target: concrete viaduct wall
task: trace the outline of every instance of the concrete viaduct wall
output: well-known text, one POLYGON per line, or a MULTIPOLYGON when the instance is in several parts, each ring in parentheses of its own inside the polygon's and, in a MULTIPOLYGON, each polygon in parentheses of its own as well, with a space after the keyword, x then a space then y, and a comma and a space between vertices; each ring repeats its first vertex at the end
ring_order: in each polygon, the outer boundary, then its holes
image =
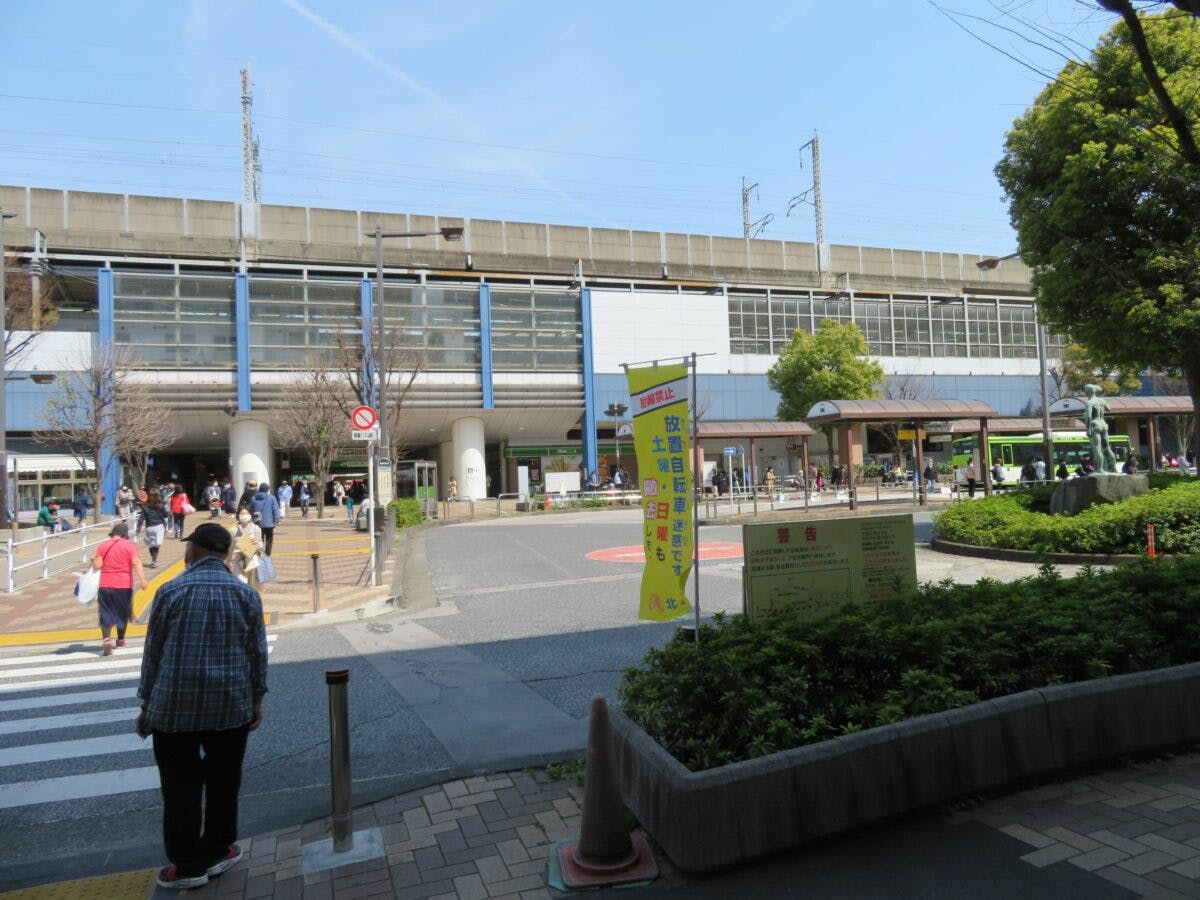
MULTIPOLYGON (((464 241, 450 244, 438 238, 398 239, 385 242, 386 265, 522 275, 573 273, 578 268, 588 277, 743 283, 845 290, 922 291, 970 290, 987 293, 1029 294, 1029 272, 1019 260, 1006 260, 990 272, 980 272, 975 264, 982 256, 932 251, 832 245, 832 272, 818 274, 816 244, 810 243, 644 231, 304 207, 262 205, 256 237, 247 237, 245 250, 248 262, 374 266, 374 241, 363 234, 380 222, 384 231, 433 231, 446 226, 463 226, 464 241)), ((10 248, 33 247, 33 229, 41 230, 51 251, 137 256, 210 257, 222 265, 241 256, 241 203, 9 186, 0 186, 0 205, 18 216, 6 225, 6 241, 10 248)))

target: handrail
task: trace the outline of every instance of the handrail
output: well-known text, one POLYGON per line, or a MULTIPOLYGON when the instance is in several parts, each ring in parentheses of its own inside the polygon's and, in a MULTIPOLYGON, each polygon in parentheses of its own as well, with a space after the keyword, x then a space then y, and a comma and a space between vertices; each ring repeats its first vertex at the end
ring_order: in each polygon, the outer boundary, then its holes
MULTIPOLYGON (((89 560, 89 548, 98 546, 109 533, 116 522, 123 521, 130 525, 134 523, 135 515, 124 517, 112 517, 93 524, 86 524, 62 532, 40 535, 23 540, 5 539, 0 545, 5 556, 5 591, 10 594, 15 592, 18 573, 36 566, 41 568, 40 574, 28 583, 31 584, 69 570, 72 566, 55 567, 51 572, 51 563, 66 557, 74 558, 78 553, 78 561, 81 565, 89 560), (34 558, 22 563, 15 562, 20 548, 37 544, 41 552, 34 558), (72 547, 53 553, 49 552, 52 543, 65 544, 69 539, 72 547), (102 530, 103 536, 89 542, 88 533, 94 534, 102 530), (72 539, 79 535, 78 543, 72 539)), ((137 535, 133 534, 132 539, 136 540, 137 535)))

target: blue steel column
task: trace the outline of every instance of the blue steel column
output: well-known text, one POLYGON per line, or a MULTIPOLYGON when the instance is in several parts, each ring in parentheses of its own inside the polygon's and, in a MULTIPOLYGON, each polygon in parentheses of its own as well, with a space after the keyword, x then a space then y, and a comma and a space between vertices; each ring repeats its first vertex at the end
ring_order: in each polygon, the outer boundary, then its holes
MULTIPOLYGON (((108 515, 115 514, 115 498, 120 486, 121 469, 115 446, 115 438, 110 425, 113 413, 112 409, 102 409, 101 413, 102 421, 101 429, 106 438, 102 441, 99 463, 100 470, 97 474, 100 493, 101 513, 108 515)), ((97 348, 105 359, 112 360, 115 330, 114 319, 114 281, 112 268, 105 267, 98 270, 98 323, 97 348)), ((107 386, 101 390, 106 395, 111 393, 107 386)))
POLYGON ((596 429, 596 402, 595 377, 593 359, 593 338, 591 308, 591 288, 584 287, 581 291, 581 322, 583 361, 584 405, 584 413, 582 429, 583 459, 585 477, 598 469, 598 453, 596 429))
POLYGON ((360 311, 362 330, 363 363, 361 377, 366 388, 365 394, 367 404, 374 409, 378 409, 376 401, 376 384, 373 351, 373 299, 374 283, 368 278, 363 278, 360 284, 360 311))
POLYGON ((481 282, 479 294, 482 403, 483 409, 494 409, 494 377, 490 285, 481 282))
POLYGON ((247 273, 236 273, 235 278, 236 351, 237 371, 237 407, 239 412, 251 411, 252 407, 250 371, 250 321, 249 298, 249 279, 247 273))

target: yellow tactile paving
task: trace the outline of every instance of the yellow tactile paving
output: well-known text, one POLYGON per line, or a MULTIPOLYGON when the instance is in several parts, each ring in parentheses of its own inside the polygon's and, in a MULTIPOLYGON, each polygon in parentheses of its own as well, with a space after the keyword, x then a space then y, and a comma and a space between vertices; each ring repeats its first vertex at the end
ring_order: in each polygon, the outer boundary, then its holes
POLYGON ((0 898, 7 900, 139 900, 148 896, 155 883, 158 869, 143 870, 42 885, 1 893, 0 898))

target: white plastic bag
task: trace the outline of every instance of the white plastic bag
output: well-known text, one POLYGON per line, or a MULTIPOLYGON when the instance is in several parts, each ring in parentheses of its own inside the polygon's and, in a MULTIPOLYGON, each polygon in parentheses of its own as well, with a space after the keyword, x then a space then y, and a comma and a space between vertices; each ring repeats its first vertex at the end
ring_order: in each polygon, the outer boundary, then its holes
POLYGON ((86 571, 76 574, 77 581, 74 591, 75 596, 81 604, 87 605, 97 601, 101 571, 89 567, 86 571))

